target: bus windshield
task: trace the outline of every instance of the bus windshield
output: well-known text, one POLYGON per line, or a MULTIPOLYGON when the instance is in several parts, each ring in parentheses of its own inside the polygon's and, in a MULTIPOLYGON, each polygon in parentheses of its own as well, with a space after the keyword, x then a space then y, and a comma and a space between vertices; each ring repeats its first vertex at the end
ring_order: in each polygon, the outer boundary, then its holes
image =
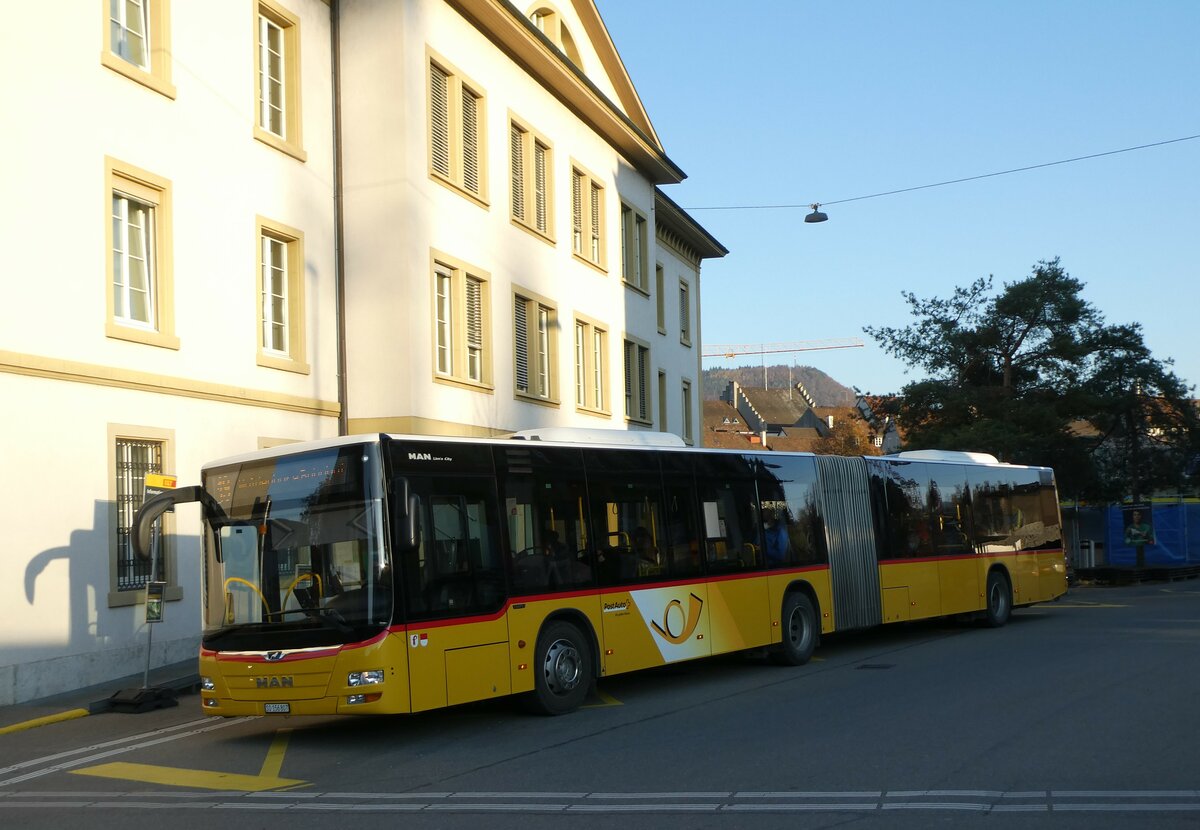
POLYGON ((392 593, 385 540, 383 507, 377 448, 356 445, 281 456, 210 469, 204 475, 204 488, 215 503, 205 514, 205 594, 204 645, 222 650, 261 650, 315 647, 361 640, 382 629, 391 621, 392 593))

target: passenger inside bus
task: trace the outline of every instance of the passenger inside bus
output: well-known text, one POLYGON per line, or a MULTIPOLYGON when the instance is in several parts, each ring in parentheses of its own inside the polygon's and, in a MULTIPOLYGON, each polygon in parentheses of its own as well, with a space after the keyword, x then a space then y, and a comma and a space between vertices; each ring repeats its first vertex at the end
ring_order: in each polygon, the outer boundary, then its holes
POLYGON ((562 544, 556 530, 548 530, 544 535, 543 548, 548 566, 549 585, 551 588, 576 586, 589 583, 591 579, 591 568, 580 560, 575 552, 562 544))

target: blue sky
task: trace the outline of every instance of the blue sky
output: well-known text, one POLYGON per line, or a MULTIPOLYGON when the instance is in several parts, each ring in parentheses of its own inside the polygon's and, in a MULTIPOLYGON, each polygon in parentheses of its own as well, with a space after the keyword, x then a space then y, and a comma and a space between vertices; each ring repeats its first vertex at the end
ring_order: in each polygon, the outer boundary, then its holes
MULTIPOLYGON (((727 258, 705 262, 702 274, 702 337, 711 344, 862 338, 865 348, 784 355, 776 361, 816 366, 846 385, 886 394, 917 378, 861 331, 864 326, 903 326, 912 320, 900 291, 941 297, 981 276, 993 275, 997 286, 1029 276, 1036 262, 1057 257, 1109 323, 1139 322, 1156 357, 1175 359, 1175 372, 1194 386, 1200 381, 1200 139, 963 183, 827 206, 828 223, 803 224, 807 210, 701 210, 709 206, 825 203, 1051 162, 1200 134, 1200 3, 1193 0, 1047 0, 861 1, 762 0, 745 4, 716 0, 597 0, 598 7, 666 150, 689 178, 665 190, 731 251, 727 258)), ((761 357, 707 360, 705 366, 758 365, 761 357)))

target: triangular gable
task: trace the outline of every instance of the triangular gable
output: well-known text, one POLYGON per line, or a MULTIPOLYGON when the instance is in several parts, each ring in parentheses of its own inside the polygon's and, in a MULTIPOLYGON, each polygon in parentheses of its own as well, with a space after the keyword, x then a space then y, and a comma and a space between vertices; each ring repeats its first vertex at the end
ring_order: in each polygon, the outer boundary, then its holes
MULTIPOLYGON (((603 80, 587 66, 585 70, 591 80, 607 93, 611 91, 610 97, 635 124, 661 148, 660 142, 645 109, 596 5, 594 0, 572 0, 573 9, 582 29, 586 33, 590 48, 603 72, 603 80)), ((538 0, 531 0, 530 6, 541 5, 538 0)))
POLYGON ((668 158, 627 73, 593 0, 518 0, 519 6, 507 0, 446 0, 503 51, 605 139, 654 184, 680 183, 686 175, 668 158), (561 46, 562 40, 540 32, 530 15, 543 8, 558 16, 568 31, 579 61, 570 60, 561 46))

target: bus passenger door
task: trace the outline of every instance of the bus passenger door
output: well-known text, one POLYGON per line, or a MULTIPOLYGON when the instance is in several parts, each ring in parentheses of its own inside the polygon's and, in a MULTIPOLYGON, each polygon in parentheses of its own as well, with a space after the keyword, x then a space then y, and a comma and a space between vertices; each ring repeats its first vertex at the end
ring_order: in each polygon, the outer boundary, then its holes
POLYGON ((397 553, 401 574, 399 589, 405 611, 412 708, 414 712, 510 694, 511 690, 507 622, 504 611, 506 592, 493 480, 481 477, 409 478, 409 486, 419 502, 420 518, 419 547, 397 553))
POLYGON ((767 580, 762 572, 766 566, 756 489, 753 478, 733 478, 723 470, 702 478, 699 487, 705 568, 709 576, 708 593, 712 653, 717 654, 765 646, 770 642, 772 613, 767 580))

